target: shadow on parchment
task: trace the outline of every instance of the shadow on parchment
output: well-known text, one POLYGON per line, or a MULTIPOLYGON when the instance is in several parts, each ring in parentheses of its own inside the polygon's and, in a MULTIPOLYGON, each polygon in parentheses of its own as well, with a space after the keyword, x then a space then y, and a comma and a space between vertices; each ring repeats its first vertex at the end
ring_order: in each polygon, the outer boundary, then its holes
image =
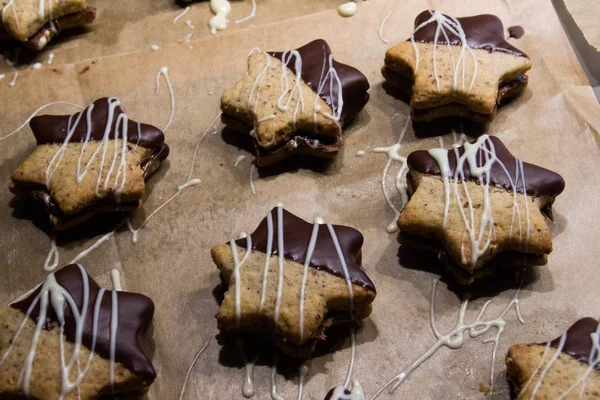
MULTIPOLYGON (((438 275, 441 282, 460 299, 464 299, 468 294, 472 300, 484 297, 494 297, 508 290, 529 289, 533 284, 542 280, 550 283, 536 286, 536 291, 547 292, 552 291, 554 287, 551 276, 546 267, 532 267, 521 270, 510 269, 499 271, 494 275, 475 280, 471 285, 462 285, 458 284, 455 277, 446 267, 444 263, 434 253, 412 249, 408 246, 400 246, 397 254, 401 269, 418 270, 438 275)), ((527 297, 528 290, 521 292, 520 298, 527 297)))

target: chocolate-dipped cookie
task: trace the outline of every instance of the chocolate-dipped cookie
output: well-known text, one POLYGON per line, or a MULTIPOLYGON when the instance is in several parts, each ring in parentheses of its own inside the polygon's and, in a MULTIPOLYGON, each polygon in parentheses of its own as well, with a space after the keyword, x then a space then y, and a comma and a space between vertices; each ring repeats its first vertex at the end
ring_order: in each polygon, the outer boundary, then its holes
POLYGON ((363 238, 359 231, 350 227, 326 224, 319 220, 311 224, 288 212, 279 205, 271 211, 254 232, 228 244, 214 246, 211 250, 212 257, 220 272, 222 281, 229 286, 217 315, 218 327, 223 331, 259 333, 271 337, 276 345, 292 356, 304 358, 309 356, 318 340, 324 339, 326 329, 336 324, 366 318, 371 312, 371 304, 376 295, 375 287, 360 266, 363 238))
POLYGON ((335 157, 342 145, 342 127, 356 118, 369 99, 369 84, 365 76, 355 68, 335 61, 328 45, 324 40, 315 40, 297 49, 283 52, 264 52, 254 48, 248 58, 248 73, 230 89, 226 89, 221 99, 222 119, 230 128, 252 137, 256 151, 256 161, 259 166, 274 164, 294 154, 326 158, 335 157))
POLYGON ((41 50, 49 43, 51 39, 61 31, 92 23, 96 15, 96 8, 87 6, 86 0, 4 0, 2 5, 1 24, 8 33, 15 39, 26 44, 30 48, 34 50, 41 50))
POLYGON ((410 199, 398 217, 399 241, 408 246, 425 247, 435 251, 462 284, 470 284, 476 279, 502 269, 542 265, 547 262, 547 256, 552 250, 552 237, 544 216, 552 218, 551 208, 555 198, 563 191, 565 183, 561 176, 547 169, 526 163, 514 157, 497 137, 482 134, 474 143, 467 143, 449 150, 441 149, 422 150, 411 153, 406 160, 409 170, 407 177, 410 199))
POLYGON ((514 345, 509 349, 506 359, 508 381, 516 397, 522 399, 538 399, 542 400, 561 399, 569 400, 573 399, 600 399, 600 328, 598 320, 589 317, 578 320, 560 337, 550 342, 539 344, 534 343, 514 345))
POLYGON ((415 21, 415 30, 409 39, 389 49, 386 54, 382 72, 387 82, 411 97, 411 110, 413 121, 429 121, 440 118, 454 116, 469 118, 476 122, 490 122, 495 116, 498 104, 520 94, 527 85, 528 79, 526 72, 531 68, 532 64, 528 56, 505 40, 504 30, 501 20, 493 15, 482 15, 460 18, 451 17, 438 11, 427 10, 418 15, 415 21))
POLYGON ((34 198, 46 207, 53 225, 57 230, 66 229, 85 221, 98 212, 127 211, 139 207, 145 190, 145 180, 158 169, 161 163, 169 155, 169 148, 164 142, 164 135, 158 128, 131 120, 121 109, 119 101, 115 98, 101 98, 82 111, 73 115, 45 115, 32 118, 30 124, 38 145, 29 157, 12 173, 9 188, 16 195, 34 198))
POLYGON ((61 398, 68 399, 97 399, 104 396, 147 391, 157 374, 138 341, 138 336, 146 331, 152 320, 154 312, 154 305, 151 299, 143 295, 101 288, 80 265, 72 264, 49 274, 39 286, 8 306, 0 306, 0 396, 29 397, 44 400, 61 398))

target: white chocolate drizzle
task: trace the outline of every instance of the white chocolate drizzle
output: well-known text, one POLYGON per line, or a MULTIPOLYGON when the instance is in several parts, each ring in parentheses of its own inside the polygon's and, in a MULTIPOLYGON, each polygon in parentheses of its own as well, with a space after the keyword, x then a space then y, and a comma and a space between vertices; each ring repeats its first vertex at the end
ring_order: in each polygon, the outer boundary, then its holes
POLYGON ((111 280, 113 285, 113 289, 116 291, 122 291, 122 288, 120 276, 120 271, 117 269, 112 269, 111 272, 111 280))
POLYGON ((245 365, 245 370, 244 381, 242 387, 242 393, 245 398, 251 398, 255 392, 253 374, 255 365, 258 358, 257 354, 252 360, 248 360, 244 351, 243 346, 243 339, 239 335, 236 339, 236 342, 240 351, 243 361, 245 365))
POLYGON ((153 44, 150 46, 153 51, 157 51, 159 50, 159 46, 155 44, 153 44))
POLYGON ((195 26, 193 25, 191 20, 185 20, 185 25, 191 29, 195 29, 195 26))
POLYGON ((504 319, 510 309, 514 308, 518 320, 521 324, 525 323, 521 315, 519 305, 519 295, 520 289, 516 291, 515 295, 498 317, 486 320, 482 319, 487 308, 493 300, 487 300, 483 305, 475 320, 470 323, 465 322, 465 315, 468 307, 469 299, 468 294, 461 305, 456 326, 446 334, 441 334, 437 328, 435 320, 435 299, 439 279, 434 279, 432 287, 430 315, 431 328, 437 340, 429 349, 409 366, 385 384, 370 400, 375 399, 386 390, 391 394, 421 365, 430 359, 440 348, 445 347, 454 350, 460 349, 468 338, 477 338, 489 332, 495 327, 496 335, 481 340, 483 344, 493 343, 490 374, 490 393, 493 393, 495 380, 495 366, 497 350, 500 338, 505 329, 506 323, 504 319))
POLYGON ((35 63, 33 66, 33 69, 41 69, 42 65, 42 64, 38 62, 39 63, 35 63))
POLYGON ((252 0, 252 7, 251 12, 249 15, 245 17, 235 21, 236 24, 244 22, 250 19, 255 17, 257 8, 256 0, 252 0))
POLYGON ((187 13, 190 9, 190 8, 188 5, 186 8, 175 17, 174 16, 173 23, 173 24, 177 23, 177 21, 187 13))
POLYGON ((213 17, 211 17, 208 24, 212 35, 216 35, 218 30, 225 30, 229 21, 227 17, 231 10, 231 5, 228 0, 210 0, 209 6, 211 11, 215 14, 213 17))
POLYGON ((465 33, 458 19, 452 17, 448 17, 438 11, 430 11, 431 17, 426 21, 416 27, 410 39, 415 52, 415 64, 414 73, 417 72, 419 65, 419 51, 414 38, 414 34, 426 25, 435 21, 437 25, 434 36, 433 51, 433 60, 434 78, 438 91, 440 90, 440 84, 437 71, 437 63, 436 52, 440 33, 442 33, 446 41, 453 67, 453 89, 458 89, 458 76, 460 71, 462 75, 462 89, 465 90, 465 85, 466 59, 465 54, 467 49, 472 58, 473 66, 473 75, 469 86, 468 93, 470 93, 474 85, 477 74, 478 64, 476 54, 468 45, 465 33), (446 30, 455 35, 459 38, 461 45, 461 50, 458 58, 455 63, 451 50, 451 44, 446 30))
POLYGON ((175 111, 175 99, 173 87, 172 87, 168 73, 168 68, 165 66, 158 71, 156 78, 156 94, 159 95, 160 83, 160 76, 163 75, 167 84, 169 91, 170 95, 171 109, 171 113, 167 124, 163 130, 164 133, 169 127, 173 119, 175 111))
POLYGON ((44 264, 44 270, 50 272, 55 270, 58 265, 59 261, 59 253, 56 244, 56 238, 54 234, 51 240, 51 247, 44 264))
POLYGON ((341 16, 346 17, 350 17, 355 15, 358 9, 357 5, 356 0, 352 0, 342 4, 338 7, 338 12, 341 16))
MULTIPOLYGON (((326 56, 325 48, 323 50, 323 66, 318 84, 316 88, 316 94, 313 106, 313 121, 314 133, 318 130, 317 122, 319 113, 325 117, 336 122, 340 122, 344 101, 341 80, 333 64, 333 55, 326 56), (337 86, 337 96, 331 98, 331 105, 332 113, 325 112, 319 103, 320 95, 328 85, 331 92, 337 86)), ((295 131, 298 111, 305 112, 305 101, 302 89, 302 59, 300 53, 296 50, 289 50, 282 53, 281 59, 280 94, 277 103, 278 110, 284 112, 293 107, 294 111, 292 118, 292 127, 295 131), (290 71, 295 71, 295 84, 291 87, 288 76, 290 71), (288 68, 293 58, 294 68, 288 68)), ((255 79, 248 100, 253 111, 256 111, 260 97, 260 91, 267 72, 271 66, 272 56, 258 48, 253 48, 248 55, 255 53, 262 53, 265 57, 265 66, 255 79)), ((256 131, 259 124, 278 117, 273 114, 257 119, 249 135, 257 139, 256 131)), ((320 145, 319 140, 308 140, 307 145, 314 149, 320 145)), ((264 145, 271 146, 272 141, 264 145)))
POLYGON ((182 390, 180 394, 179 400, 183 400, 184 398, 185 389, 190 376, 192 370, 200 356, 201 356, 208 347, 210 343, 211 339, 212 338, 209 338, 197 353, 189 367, 187 372, 182 386, 182 390))
POLYGON ((14 72, 13 77, 10 83, 9 82, 9 87, 14 87, 16 83, 17 77, 18 79, 19 72, 14 72))
POLYGON ((402 141, 407 130, 410 118, 407 118, 404 126, 395 144, 387 147, 377 147, 373 149, 373 152, 378 153, 387 153, 388 159, 383 170, 382 176, 380 181, 382 186, 384 197, 390 209, 394 214, 392 221, 388 225, 386 229, 388 233, 394 233, 398 231, 396 222, 400 213, 400 211, 408 201, 408 193, 406 185, 402 180, 407 167, 406 162, 406 158, 399 155, 399 152, 402 146, 402 141), (396 208, 388 193, 386 181, 388 171, 393 161, 399 161, 402 165, 395 177, 395 187, 399 195, 400 195, 401 205, 400 209, 396 208))
MULTIPOLYGON (((47 321, 49 307, 51 307, 56 315, 59 325, 59 342, 61 370, 60 395, 61 400, 74 390, 78 388, 88 371, 95 353, 100 307, 106 289, 100 288, 94 304, 94 312, 92 320, 92 341, 89 355, 85 361, 81 359, 81 352, 83 332, 88 310, 90 286, 87 274, 81 265, 78 265, 82 279, 82 306, 80 310, 72 295, 58 283, 53 272, 49 273, 44 281, 28 294, 40 288, 40 292, 36 295, 28 309, 20 326, 11 341, 10 345, 0 360, 0 366, 4 363, 20 336, 35 307, 39 305, 39 313, 31 342, 21 373, 19 383, 22 383, 23 392, 28 398, 31 394, 30 387, 33 364, 36 356, 39 337, 47 321), (74 349, 70 359, 65 361, 64 342, 64 328, 65 324, 64 311, 66 307, 70 308, 75 325, 74 349), (71 376, 75 376, 75 379, 71 381, 71 376), (72 370, 77 365, 77 371, 72 370)), ((110 368, 111 386, 114 385, 115 345, 118 324, 118 304, 116 291, 111 291, 110 351, 110 368)))
POLYGON ((52 65, 53 63, 54 57, 54 53, 49 53, 47 63, 48 65, 52 65))
POLYGON ((256 159, 253 159, 253 162, 252 160, 250 168, 249 177, 250 187, 253 195, 256 195, 256 189, 254 181, 254 176, 256 168, 256 159))
POLYGON ((384 37, 384 28, 387 21, 391 16, 395 10, 396 6, 396 2, 390 11, 384 18, 381 23, 378 31, 379 37, 382 42, 386 44, 390 42, 384 37))
MULTIPOLYGON (((494 220, 490 194, 491 169, 497 163, 507 176, 513 193, 513 199, 512 218, 509 233, 512 237, 515 220, 517 218, 519 233, 519 247, 523 244, 527 250, 530 234, 530 216, 526 188, 526 181, 523 162, 515 157, 515 177, 511 176, 506 167, 497 156, 494 146, 488 135, 484 134, 473 144, 466 142, 462 144, 464 151, 462 155, 458 152, 459 144, 452 145, 452 150, 445 150, 440 148, 428 150, 429 155, 435 160, 438 165, 444 187, 445 200, 442 229, 446 229, 451 202, 455 200, 465 226, 464 236, 468 239, 471 249, 471 265, 475 266, 480 256, 486 253, 490 246, 494 237, 494 220), (481 214, 477 225, 475 215, 475 207, 467 186, 464 171, 465 163, 468 168, 472 178, 476 178, 483 193, 483 201, 481 214), (523 226, 518 198, 517 187, 520 179, 523 189, 526 227, 523 226), (448 155, 450 151, 454 152, 456 159, 456 167, 453 175, 450 174, 450 167, 448 155), (461 196, 461 191, 465 193, 466 203, 461 196), (478 166, 478 159, 482 165, 478 166), (464 212, 466 207, 469 212, 464 212), (525 237, 523 241, 523 233, 525 233, 525 237)), ((461 246, 462 262, 467 263, 464 247, 464 239, 461 246)), ((460 141, 464 140, 461 135, 460 141)))
POLYGON ((239 155, 236 159, 234 163, 234 167, 236 167, 243 161, 248 157, 245 155, 239 155))
POLYGON ((5 78, 5 74, 0 74, 0 80, 4 79, 5 78))

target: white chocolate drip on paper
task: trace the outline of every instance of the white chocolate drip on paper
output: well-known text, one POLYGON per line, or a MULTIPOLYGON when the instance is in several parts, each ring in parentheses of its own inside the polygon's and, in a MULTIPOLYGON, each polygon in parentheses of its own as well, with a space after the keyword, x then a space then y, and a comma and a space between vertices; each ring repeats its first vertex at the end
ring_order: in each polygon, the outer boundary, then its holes
POLYGON ((245 17, 235 21, 236 24, 244 22, 250 19, 255 17, 257 8, 256 0, 252 0, 252 8, 251 13, 247 16, 245 17))
POLYGON ((352 383, 352 387, 351 391, 347 394, 347 389, 343 386, 335 387, 330 400, 365 400, 365 395, 362 387, 358 381, 354 380, 352 383))
POLYGON ((394 233, 398 232, 397 221, 400 211, 408 201, 408 193, 406 185, 402 180, 407 167, 406 162, 406 158, 399 155, 399 152, 402 146, 402 141, 404 137, 411 118, 407 118, 404 126, 395 144, 387 147, 377 147, 373 149, 373 152, 378 153, 387 153, 388 159, 383 170, 382 176, 380 181, 382 186, 384 197, 390 209, 394 214, 392 221, 388 225, 386 229, 388 233, 394 233), (400 195, 401 205, 400 209, 396 208, 388 193, 386 181, 388 171, 393 161, 400 162, 402 165, 395 177, 395 187, 399 195, 400 195))
POLYGON ((4 74, 0 74, 0 80, 4 79, 6 75, 4 74))
POLYGON ((191 20, 185 20, 185 25, 191 29, 195 29, 195 26, 193 25, 191 20))
POLYGON ((239 155, 236 159, 234 163, 234 167, 236 167, 243 161, 248 157, 245 155, 239 155))
POLYGON ((386 44, 390 42, 384 37, 384 28, 387 21, 391 16, 395 10, 397 4, 396 2, 390 11, 384 18, 381 23, 378 31, 379 37, 382 42, 386 44))
POLYGON ((506 323, 504 319, 510 309, 514 308, 518 320, 521 324, 525 323, 521 315, 519 305, 519 297, 520 289, 516 291, 515 295, 498 317, 486 320, 482 319, 487 308, 493 300, 487 300, 483 305, 475 320, 469 324, 465 320, 465 315, 468 307, 469 299, 468 295, 461 305, 456 326, 452 330, 445 334, 440 333, 435 323, 435 302, 437 287, 439 279, 433 280, 430 311, 430 320, 433 333, 437 340, 427 351, 399 374, 386 383, 370 400, 375 399, 386 390, 391 394, 421 365, 430 359, 440 348, 445 347, 454 350, 460 349, 468 338, 477 338, 489 332, 495 327, 496 331, 495 335, 482 340, 482 343, 493 343, 490 377, 490 393, 493 393, 495 380, 495 367, 497 350, 500 338, 505 329, 506 323))
MULTIPOLYGON (((53 272, 49 273, 44 281, 34 289, 28 293, 29 295, 40 287, 40 291, 33 300, 24 317, 23 321, 12 339, 8 348, 0 360, 0 366, 4 363, 21 334, 34 309, 39 306, 38 317, 31 342, 21 373, 19 383, 22 383, 22 389, 25 396, 29 397, 32 371, 37 351, 37 347, 40 335, 47 321, 49 307, 51 307, 56 315, 59 324, 60 364, 61 375, 59 399, 62 399, 74 390, 78 388, 88 371, 95 353, 100 307, 106 289, 101 288, 95 300, 94 311, 92 319, 92 341, 88 359, 81 360, 82 337, 87 316, 90 290, 88 277, 82 266, 78 264, 82 279, 82 305, 81 310, 72 295, 58 283, 53 272), (65 324, 64 311, 69 306, 75 325, 74 349, 70 359, 66 361, 64 350, 64 328, 65 324), (71 380, 72 375, 76 378, 71 380)), ((116 291, 111 291, 111 318, 109 339, 110 343, 110 368, 111 386, 114 384, 115 347, 118 324, 118 304, 116 291)), ((23 296, 19 299, 27 298, 23 296)))
POLYGON ((197 353, 194 358, 189 367, 187 372, 182 386, 182 390, 180 394, 179 400, 183 400, 184 398, 185 389, 190 376, 192 370, 200 356, 201 356, 208 347, 210 343, 211 339, 212 338, 209 338, 202 347, 197 353))
POLYGON ((44 263, 44 270, 48 272, 54 271, 58 265, 59 261, 59 253, 56 244, 56 238, 54 234, 51 240, 51 246, 48 254, 46 259, 44 263))
POLYGON ((10 83, 9 82, 9 87, 14 87, 16 83, 17 77, 18 79, 19 72, 14 72, 13 77, 10 83))
POLYGON ((54 58, 54 53, 49 53, 47 63, 48 65, 52 65, 54 58))
MULTIPOLYGON (((510 176, 506 167, 497 156, 494 146, 488 135, 484 134, 478 138, 475 143, 463 142, 464 153, 460 156, 458 143, 452 146, 452 150, 436 149, 428 150, 429 155, 435 160, 438 165, 444 188, 445 201, 443 219, 443 229, 446 229, 451 202, 455 200, 465 226, 464 234, 467 238, 471 248, 471 266, 475 266, 480 256, 486 253, 490 246, 494 237, 494 220, 490 194, 491 171, 496 162, 502 169, 508 178, 513 194, 512 218, 509 232, 512 236, 515 220, 517 218, 519 233, 519 244, 524 243, 526 251, 530 237, 530 216, 526 188, 526 180, 522 161, 515 158, 515 167, 516 173, 515 177, 510 176), (464 171, 465 163, 468 168, 472 178, 476 178, 479 184, 477 188, 483 191, 483 201, 481 215, 478 222, 475 217, 475 207, 466 183, 464 171), (523 196, 526 227, 523 226, 518 198, 517 187, 520 179, 523 187, 523 196), (449 152, 454 152, 456 159, 456 167, 453 175, 450 175, 449 152), (465 199, 460 195, 464 193, 465 199)), ((461 246, 462 262, 467 263, 464 249, 465 243, 464 239, 461 246)))
POLYGON ((367 153, 363 150, 359 150, 356 152, 356 156, 359 157, 361 157, 365 155, 367 153))
POLYGON ((465 89, 466 58, 465 54, 467 50, 471 56, 473 64, 473 75, 469 86, 468 93, 471 93, 477 75, 478 65, 476 54, 468 45, 465 33, 458 19, 444 16, 441 12, 437 11, 431 12, 431 17, 426 21, 416 27, 410 39, 414 49, 416 62, 414 72, 417 72, 419 65, 419 51, 414 38, 414 34, 426 25, 435 21, 437 25, 434 36, 433 51, 433 60, 434 78, 438 91, 440 90, 440 84, 437 71, 437 63, 436 52, 440 33, 442 33, 446 41, 453 67, 453 89, 458 89, 458 76, 460 71, 462 75, 462 89, 465 89), (450 41, 446 30, 458 37, 460 41, 461 51, 456 63, 452 54, 450 41))
POLYGON ((35 63, 33 66, 33 69, 41 69, 42 65, 42 64, 38 62, 39 63, 35 63))
POLYGON ((256 168, 256 159, 253 159, 253 162, 252 160, 250 168, 249 177, 250 187, 253 195, 256 195, 256 189, 254 181, 254 176, 256 168))
POLYGON ((184 10, 177 15, 173 20, 173 24, 177 23, 177 21, 185 15, 190 9, 190 8, 188 5, 184 10))
POLYGON ((174 92, 168 73, 168 68, 165 66, 158 71, 156 78, 156 94, 159 95, 160 83, 160 75, 164 76, 166 82, 169 90, 170 95, 171 109, 171 113, 167 124, 163 130, 164 133, 169 127, 173 119, 175 111, 175 99, 174 92))
POLYGON ((338 12, 341 16, 346 17, 350 17, 355 15, 358 9, 357 5, 356 0, 352 0, 342 4, 338 7, 338 12))
POLYGON ((216 35, 218 30, 225 30, 229 21, 227 17, 231 10, 231 5, 228 0, 210 0, 209 6, 214 16, 210 18, 209 23, 210 30, 212 35, 216 35))
MULTIPOLYGON (((272 400, 285 400, 278 394, 277 390, 276 377, 278 361, 278 353, 276 352, 273 356, 273 364, 271 370, 271 385, 270 394, 272 400)), ((303 395, 304 383, 305 378, 308 373, 308 368, 304 362, 298 369, 298 391, 297 400, 301 400, 303 395)))
POLYGON ((240 351, 243 361, 245 365, 245 372, 244 379, 242 387, 242 393, 245 398, 250 398, 254 396, 255 392, 254 382, 253 375, 255 365, 258 358, 257 354, 252 360, 248 360, 244 351, 243 344, 243 339, 239 335, 236 339, 236 342, 240 351))
POLYGON ((153 51, 157 51, 159 50, 159 46, 155 44, 153 44, 150 46, 153 51))

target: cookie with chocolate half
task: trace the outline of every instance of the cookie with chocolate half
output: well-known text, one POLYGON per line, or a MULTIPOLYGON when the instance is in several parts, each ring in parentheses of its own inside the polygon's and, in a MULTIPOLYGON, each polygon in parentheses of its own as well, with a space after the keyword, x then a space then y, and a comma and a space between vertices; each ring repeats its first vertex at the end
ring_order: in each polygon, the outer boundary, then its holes
POLYGON ((153 318, 154 305, 151 299, 140 294, 109 290, 99 287, 80 265, 73 264, 49 274, 39 286, 6 307, 0 305, 0 397, 49 399, 98 399, 105 396, 143 392, 147 390, 156 377, 156 372, 141 346, 137 337, 147 330, 153 318))
POLYGON ((462 284, 469 284, 480 277, 511 268, 522 268, 545 264, 552 249, 552 236, 544 217, 552 218, 551 207, 556 197, 564 190, 565 182, 561 176, 547 169, 524 162, 514 157, 498 137, 483 135, 473 142, 448 149, 436 149, 415 151, 408 156, 407 163, 409 170, 407 177, 410 198, 398 217, 399 241, 406 245, 434 250, 462 284))
POLYGON ((61 31, 92 23, 96 15, 96 8, 87 6, 86 0, 2 0, 1 27, 17 41, 25 42, 27 46, 34 50, 42 50, 52 38, 61 31))
POLYGON ((363 237, 359 231, 350 227, 326 224, 318 220, 313 225, 288 212, 279 205, 268 213, 253 233, 226 244, 214 246, 211 250, 212 257, 219 270, 222 281, 229 286, 216 317, 219 329, 223 331, 257 333, 271 337, 277 346, 290 355, 301 358, 309 357, 317 341, 324 339, 328 328, 336 324, 358 320, 369 317, 376 294, 374 285, 360 266, 363 237))
POLYGON ((512 346, 509 350, 506 358, 507 372, 507 378, 513 392, 518 398, 527 399, 551 400, 558 399, 572 400, 579 399, 600 399, 600 326, 597 320, 590 318, 583 318, 574 323, 562 336, 548 343, 536 344, 521 344, 512 346))
POLYGON ((29 157, 12 173, 9 188, 16 195, 34 198, 46 207, 53 225, 57 230, 66 229, 87 220, 98 212, 127 211, 138 208, 145 192, 145 180, 158 169, 162 161, 168 156, 169 148, 164 142, 164 134, 156 127, 131 120, 121 109, 119 101, 115 98, 101 98, 82 111, 73 115, 45 115, 31 118, 30 125, 37 142, 37 147, 29 157))
POLYGON ((382 73, 387 82, 411 97, 411 110, 413 121, 431 121, 439 118, 455 116, 468 118, 476 122, 484 123, 489 122, 495 117, 498 104, 522 93, 528 82, 527 72, 532 66, 530 58, 505 40, 502 21, 494 15, 479 15, 470 17, 456 18, 435 11, 427 10, 418 15, 415 21, 415 30, 409 39, 389 49, 386 53, 382 73))
POLYGON ((369 84, 365 76, 355 68, 335 61, 328 45, 324 40, 315 40, 297 49, 283 52, 265 52, 255 49, 248 55, 248 73, 232 87, 226 90, 221 99, 222 121, 232 129, 252 137, 255 147, 257 164, 261 166, 272 165, 292 155, 302 155, 325 158, 334 158, 342 146, 342 130, 345 125, 355 119, 369 99, 369 84))

